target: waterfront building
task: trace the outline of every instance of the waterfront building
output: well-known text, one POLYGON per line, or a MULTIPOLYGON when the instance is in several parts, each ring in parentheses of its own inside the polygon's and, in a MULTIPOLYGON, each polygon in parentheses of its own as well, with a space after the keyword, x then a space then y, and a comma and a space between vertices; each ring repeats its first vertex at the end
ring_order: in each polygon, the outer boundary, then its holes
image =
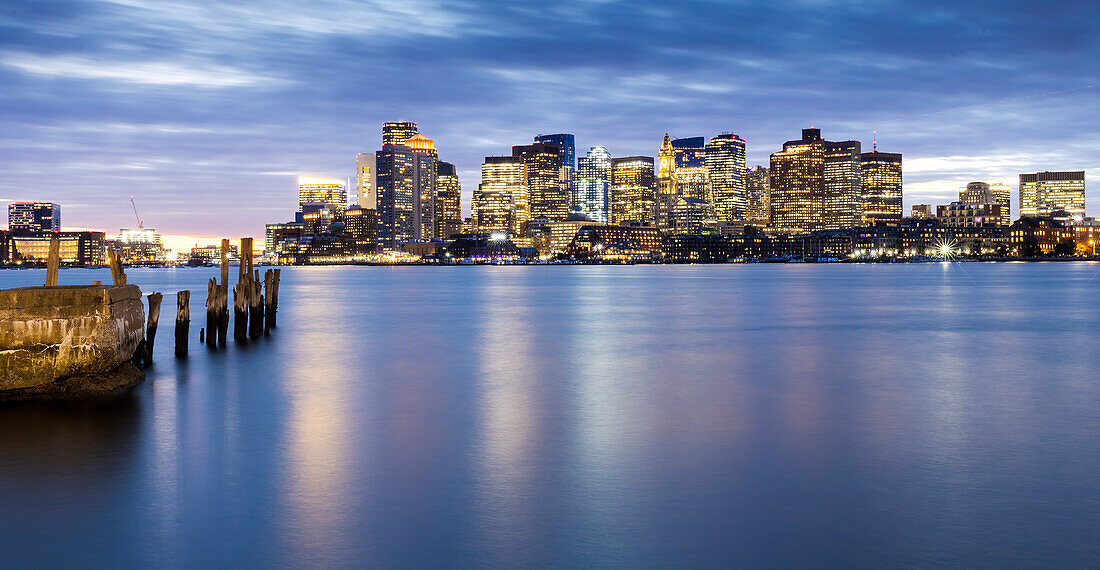
POLYGON ((746 207, 745 220, 753 222, 757 226, 766 226, 769 221, 768 197, 770 189, 768 168, 759 165, 745 172, 745 197, 746 207))
POLYGON ((611 160, 611 224, 620 224, 630 221, 650 224, 653 220, 655 182, 653 157, 646 156, 617 157, 611 160))
POLYGON ((1029 217, 1050 215, 1062 209, 1070 216, 1085 216, 1085 171, 1064 171, 1062 172, 1042 172, 1019 175, 1020 217, 1029 217))
POLYGON ((561 180, 565 188, 573 188, 577 166, 575 138, 573 134, 563 133, 543 135, 538 135, 534 138, 534 142, 552 145, 558 147, 564 170, 562 175, 561 180))
POLYGON ((581 228, 592 225, 599 225, 578 208, 575 207, 573 212, 568 215, 565 220, 552 222, 548 223, 549 237, 549 253, 552 255, 564 253, 573 240, 576 234, 581 228))
POLYGON ((284 240, 301 237, 304 233, 304 222, 294 221, 296 222, 274 223, 265 225, 265 254, 272 255, 278 253, 279 246, 284 240))
POLYGON ((395 121, 393 122, 384 122, 382 128, 382 145, 384 146, 388 144, 395 145, 403 144, 418 133, 418 125, 414 122, 395 121))
POLYGON ((65 232, 49 230, 40 231, 20 230, 0 231, 0 263, 21 265, 26 264, 44 264, 48 260, 51 240, 56 237, 59 241, 60 264, 67 266, 98 266, 106 264, 106 241, 104 232, 89 232, 85 231, 65 232))
POLYGON ((668 133, 666 131, 658 155, 658 163, 654 215, 655 225, 661 229, 666 229, 668 225, 668 216, 677 195, 677 183, 675 162, 677 158, 668 133))
POLYGON ((899 221, 903 216, 902 171, 902 154, 878 152, 876 147, 872 152, 861 154, 859 163, 862 201, 862 223, 868 225, 881 221, 899 221))
POLYGON ((959 189, 959 202, 970 204, 995 204, 1000 205, 1001 219, 1001 225, 1007 226, 1011 225, 1011 191, 1009 187, 1003 184, 974 181, 959 189))
POLYGON ((564 168, 561 151, 555 144, 535 143, 530 145, 513 146, 513 157, 520 160, 524 167, 526 179, 525 186, 529 195, 529 217, 544 217, 550 220, 562 220, 569 214, 572 200, 572 189, 563 182, 564 168))
POLYGON ((658 228, 646 227, 589 225, 578 230, 566 252, 571 258, 590 260, 631 262, 660 260, 663 256, 664 238, 658 228))
POLYGON ((361 208, 374 209, 377 207, 377 183, 375 174, 376 172, 376 158, 374 153, 358 153, 356 159, 356 202, 361 208))
POLYGON ((590 148, 587 154, 578 161, 577 175, 573 203, 580 208, 589 217, 598 223, 604 224, 608 223, 610 216, 610 184, 612 161, 611 157, 606 148, 597 146, 590 148))
POLYGON ((432 141, 417 133, 401 144, 384 144, 382 150, 376 153, 377 208, 379 245, 385 249, 396 250, 401 242, 431 238, 435 229, 435 211, 437 184, 437 154, 432 141))
POLYGON ((916 204, 911 207, 910 217, 916 219, 927 219, 935 217, 931 205, 927 204, 916 204))
POLYGON ((461 210, 461 185, 454 164, 440 161, 437 165, 436 224, 435 236, 441 238, 448 238, 453 235, 463 233, 461 210))
POLYGON ((345 234, 353 240, 355 253, 366 255, 376 253, 378 249, 377 228, 377 214, 375 210, 356 205, 347 209, 337 220, 343 224, 345 234))
POLYGON ((747 211, 747 203, 745 193, 746 148, 745 141, 735 134, 722 134, 710 139, 705 148, 705 164, 710 187, 711 200, 719 220, 727 222, 745 218, 747 211))
POLYGON ((937 206, 937 218, 947 227, 975 227, 987 225, 1005 226, 1004 222, 1007 217, 1002 209, 1002 205, 995 203, 978 203, 952 202, 951 204, 937 206))
POLYGON ((307 176, 298 176, 299 202, 299 212, 304 211, 302 207, 308 204, 324 204, 339 212, 347 207, 347 183, 343 180, 322 178, 307 176))
POLYGON ((518 236, 526 229, 525 225, 531 217, 526 167, 523 158, 516 156, 486 157, 482 167, 482 180, 474 196, 472 207, 472 225, 475 233, 510 233, 518 236))
POLYGON ((691 235, 712 234, 718 232, 718 220, 713 206, 707 201, 691 197, 679 196, 670 211, 668 234, 673 235, 691 235))
POLYGON ((53 232, 61 232, 61 207, 58 203, 38 202, 15 202, 8 205, 8 226, 10 231, 53 232))
MULTIPOLYGON (((1022 257, 1032 257, 1052 255, 1073 255, 1077 250, 1074 230, 1066 224, 1047 216, 1024 216, 1014 222, 1008 230, 1010 247, 1013 254, 1022 257)), ((1024 201, 1021 197, 1021 208, 1024 209, 1024 201)))
POLYGON ((862 214, 860 160, 860 143, 856 141, 833 142, 822 139, 820 129, 811 128, 802 130, 802 139, 784 142, 783 150, 772 154, 770 164, 770 216, 772 226, 782 231, 792 232, 850 228, 860 225, 862 214))
POLYGON ((675 139, 671 143, 675 155, 676 187, 676 195, 686 197, 712 202, 711 189, 706 162, 706 145, 704 136, 675 139))
MULTIPOLYGON (((446 252, 450 254, 451 258, 457 260, 467 260, 479 263, 488 263, 506 261, 516 261, 522 258, 521 250, 510 239, 495 234, 467 234, 456 236, 456 239, 447 245, 446 252)), ((513 158, 511 157, 498 157, 502 158, 513 158)))

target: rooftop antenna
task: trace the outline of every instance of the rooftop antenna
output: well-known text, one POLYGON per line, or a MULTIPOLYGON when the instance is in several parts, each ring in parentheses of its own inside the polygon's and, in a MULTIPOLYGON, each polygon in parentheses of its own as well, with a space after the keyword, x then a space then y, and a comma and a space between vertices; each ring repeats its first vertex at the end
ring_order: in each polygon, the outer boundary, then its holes
POLYGON ((138 229, 143 229, 143 220, 139 216, 136 207, 135 199, 133 195, 131 195, 130 198, 131 203, 135 217, 138 222, 138 229))
POLYGON ((877 152, 877 130, 873 130, 873 152, 877 152))

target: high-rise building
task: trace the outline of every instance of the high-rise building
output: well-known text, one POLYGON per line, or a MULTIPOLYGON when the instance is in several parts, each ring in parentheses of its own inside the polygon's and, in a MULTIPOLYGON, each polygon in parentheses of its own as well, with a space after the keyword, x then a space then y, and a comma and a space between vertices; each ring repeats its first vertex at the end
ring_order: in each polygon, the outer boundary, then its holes
POLYGON ((443 238, 448 238, 455 234, 463 233, 462 226, 461 203, 461 188, 454 164, 440 161, 437 165, 436 237, 443 238))
POLYGON ((555 144, 535 143, 531 145, 513 146, 513 156, 520 159, 525 167, 526 179, 526 188, 529 193, 529 216, 535 218, 544 217, 551 221, 562 220, 567 216, 570 210, 572 189, 565 185, 562 178, 564 169, 560 150, 555 144))
POLYGON ((501 156, 499 157, 486 157, 482 167, 482 181, 475 194, 472 206, 472 225, 475 233, 509 232, 517 236, 524 230, 524 226, 531 216, 527 184, 529 179, 527 173, 524 159, 518 156, 501 156))
POLYGON ((377 252, 378 243, 377 236, 377 215, 375 210, 356 205, 348 208, 340 218, 344 225, 346 234, 351 238, 354 244, 354 253, 359 254, 373 254, 377 252))
POLYGON ((16 202, 8 205, 8 224, 10 230, 20 230, 50 232, 61 232, 61 208, 59 204, 42 202, 16 202))
POLYGON ((706 163, 706 145, 704 137, 677 138, 671 142, 675 154, 676 186, 676 195, 712 202, 711 191, 706 163))
POLYGON ((558 147, 564 168, 564 172, 561 178, 565 188, 573 188, 573 183, 575 179, 577 165, 575 138, 573 134, 563 133, 538 136, 533 139, 537 143, 551 144, 558 147))
POLYGON ((995 204, 1000 206, 1000 225, 1010 226, 1012 222, 1010 213, 1011 209, 1011 190, 1007 185, 996 183, 990 183, 974 181, 959 189, 959 202, 965 204, 983 205, 995 204))
POLYGON ((902 154, 878 152, 877 148, 872 152, 860 155, 860 169, 863 223, 869 225, 879 221, 900 221, 903 214, 902 175, 902 154))
POLYGON ((621 224, 627 222, 652 223, 653 218, 655 183, 653 157, 645 156, 612 158, 611 165, 611 224, 621 224))
POLYGON ((770 180, 770 215, 772 227, 786 231, 807 231, 845 229, 858 226, 862 217, 860 166, 860 143, 856 141, 833 142, 822 139, 819 128, 803 129, 802 139, 785 142, 782 151, 771 154, 769 174, 770 180))
POLYGON ((580 206, 585 215, 601 224, 607 224, 610 217, 610 183, 612 159, 605 147, 591 147, 586 156, 579 159, 575 185, 574 204, 580 206))
POLYGON ((377 205, 377 200, 376 179, 375 175, 376 169, 376 158, 374 153, 358 153, 356 159, 356 202, 360 207, 370 209, 375 209, 377 205))
POLYGON ((768 199, 769 195, 769 179, 768 168, 759 165, 745 172, 745 190, 746 212, 745 219, 754 222, 759 226, 766 226, 769 221, 768 199))
POLYGON ((1020 209, 1020 217, 1047 216, 1063 210, 1070 216, 1085 215, 1085 171, 1064 171, 1062 172, 1053 172, 1023 173, 1019 175, 1020 209))
POLYGON ((404 143, 418 133, 418 127, 416 122, 385 122, 382 127, 382 142, 383 146, 389 144, 398 145, 404 143))
POLYGON ((861 173, 860 159, 861 155, 861 143, 857 141, 841 141, 835 142, 825 141, 824 176, 824 218, 820 229, 831 230, 838 230, 856 227, 862 224, 861 173))
POLYGON ((681 196, 676 199, 670 214, 669 233, 673 235, 699 235, 717 232, 718 220, 713 206, 707 201, 691 197, 681 196))
POLYGON ((347 206, 347 184, 344 180, 320 178, 305 176, 299 176, 298 180, 299 196, 299 212, 303 212, 303 207, 307 204, 322 204, 336 211, 343 211, 347 206))
POLYGON ((719 221, 730 221, 744 219, 746 212, 746 206, 744 176, 746 166, 745 141, 735 134, 722 134, 710 139, 705 148, 705 166, 710 185, 711 200, 719 221))
POLYGON ((383 249, 397 249, 401 243, 433 237, 435 228, 436 180, 436 169, 437 155, 432 140, 415 133, 403 144, 384 144, 382 150, 376 153, 377 214, 378 242, 383 249))

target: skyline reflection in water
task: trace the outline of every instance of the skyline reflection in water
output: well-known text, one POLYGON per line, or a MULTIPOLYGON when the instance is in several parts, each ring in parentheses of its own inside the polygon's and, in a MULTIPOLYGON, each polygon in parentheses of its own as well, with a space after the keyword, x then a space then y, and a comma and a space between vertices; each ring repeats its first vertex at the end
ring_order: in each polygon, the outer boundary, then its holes
MULTIPOLYGON (((61 566, 88 565, 409 566, 696 566, 1100 565, 1100 483, 1098 355, 1100 264, 1035 264, 396 268, 284 268, 279 329, 254 344, 210 352, 193 338, 189 359, 173 359, 170 335, 162 332, 148 380, 122 400, 83 404, 20 404, 0 406, 0 547, 12 565, 61 566)), ((185 290, 202 291, 213 269, 129 270, 144 292, 185 290)), ((41 271, 0 272, 0 287, 35 284, 41 271)), ((62 284, 110 278, 104 271, 65 270, 62 284)), ((203 295, 195 294, 191 314, 202 315, 203 295)))

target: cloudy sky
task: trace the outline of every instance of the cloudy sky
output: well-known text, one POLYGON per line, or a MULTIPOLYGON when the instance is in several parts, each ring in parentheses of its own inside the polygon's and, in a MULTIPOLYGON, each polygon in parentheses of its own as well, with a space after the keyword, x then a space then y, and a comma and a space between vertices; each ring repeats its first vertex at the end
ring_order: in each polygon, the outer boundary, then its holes
POLYGON ((182 2, 170 0, 3 0, 0 17, 0 199, 60 201, 65 226, 113 231, 134 224, 128 196, 134 195, 146 224, 172 236, 262 235, 264 222, 288 220, 296 207, 295 175, 352 177, 355 154, 380 147, 380 124, 387 120, 413 120, 460 171, 466 210, 485 155, 504 154, 539 133, 574 132, 580 154, 591 145, 605 145, 613 155, 654 154, 664 131, 684 137, 734 131, 747 139, 750 164, 766 164, 768 155, 808 126, 822 127, 825 138, 870 140, 877 129, 880 150, 904 153, 905 204, 949 202, 958 186, 973 179, 1014 183, 1020 171, 1087 169, 1089 214, 1100 214, 1100 43, 1096 29, 1100 8, 1095 2, 823 1, 784 2, 604 0, 539 2, 300 0, 182 2))

